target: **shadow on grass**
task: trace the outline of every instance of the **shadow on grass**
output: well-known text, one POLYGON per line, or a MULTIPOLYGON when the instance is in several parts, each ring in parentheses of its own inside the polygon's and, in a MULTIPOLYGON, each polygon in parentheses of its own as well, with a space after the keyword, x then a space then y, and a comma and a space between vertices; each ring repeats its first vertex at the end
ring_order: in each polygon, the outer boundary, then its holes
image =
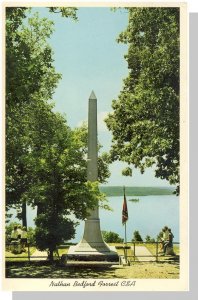
MULTIPOLYGON (((180 267, 180 256, 178 255, 174 255, 176 256, 169 257, 165 257, 165 259, 161 261, 159 261, 157 262, 158 266, 159 264, 163 266, 163 264, 170 264, 175 265, 176 269, 178 269, 179 271, 180 267)), ((170 274, 175 274, 173 273, 167 273, 170 274)))
MULTIPOLYGON (((137 269, 138 266, 144 264, 144 262, 133 262, 127 270, 121 266, 117 265, 116 266, 108 265, 97 264, 93 265, 88 264, 70 265, 61 266, 59 262, 55 262, 52 264, 48 261, 38 261, 26 262, 17 261, 13 262, 6 262, 6 278, 40 278, 38 279, 46 278, 44 279, 66 278, 70 279, 75 278, 84 278, 88 279, 95 278, 111 279, 116 278, 128 278, 126 272, 131 271, 133 272, 134 268, 137 269)), ((179 270, 179 256, 172 257, 162 257, 162 259, 157 262, 152 262, 148 263, 152 270, 152 266, 157 266, 161 269, 166 268, 166 265, 173 265, 173 272, 171 268, 169 275, 175 274, 174 267, 175 265, 176 270, 179 270)), ((135 278, 145 278, 142 274, 141 276, 135 278)), ((133 278, 134 274, 132 273, 130 278, 133 278)), ((155 276, 151 278, 156 278, 155 276)))
POLYGON ((178 255, 174 255, 176 256, 165 256, 163 257, 159 256, 159 259, 163 259, 158 261, 158 262, 163 263, 170 263, 179 264, 180 260, 180 256, 178 255))
POLYGON ((57 263, 51 264, 48 262, 33 262, 29 263, 25 262, 6 262, 6 277, 9 278, 50 278, 48 279, 55 278, 116 278, 114 269, 110 266, 97 265, 93 266, 93 265, 62 266, 57 263))

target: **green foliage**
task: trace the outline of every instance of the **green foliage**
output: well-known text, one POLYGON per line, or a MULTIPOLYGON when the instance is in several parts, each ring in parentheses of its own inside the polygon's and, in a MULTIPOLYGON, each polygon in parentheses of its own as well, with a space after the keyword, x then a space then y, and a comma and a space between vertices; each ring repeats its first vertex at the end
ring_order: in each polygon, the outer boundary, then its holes
POLYGON ((150 237, 148 234, 145 238, 145 241, 148 242, 152 243, 155 242, 155 239, 150 237))
POLYGON ((78 9, 74 7, 49 7, 49 11, 53 13, 57 13, 61 14, 62 17, 73 18, 71 19, 77 20, 77 16, 76 13, 78 9))
POLYGON ((122 175, 125 176, 132 176, 132 169, 129 167, 126 168, 122 170, 122 175))
POLYGON ((35 229, 31 227, 28 227, 27 232, 27 239, 29 244, 31 245, 35 245, 36 242, 35 237, 35 229))
POLYGON ((44 111, 49 109, 46 103, 51 98, 60 77, 55 71, 53 64, 52 52, 46 40, 52 32, 52 23, 46 19, 40 19, 37 14, 33 17, 28 19, 27 25, 22 24, 25 17, 25 9, 17 8, 7 8, 6 11, 6 160, 6 172, 7 176, 6 180, 7 202, 7 206, 21 202, 21 196, 26 189, 32 184, 31 175, 31 155, 32 149, 35 145, 34 138, 36 134, 39 135, 42 128, 35 122, 38 118, 37 114, 41 115, 44 111), (29 164, 26 163, 29 158, 29 164))
POLYGON ((123 240, 117 233, 109 231, 110 232, 106 231, 102 231, 102 234, 105 242, 110 243, 122 243, 123 241, 123 240))
POLYGON ((120 160, 140 169, 142 174, 147 167, 155 166, 155 176, 162 179, 168 180, 170 184, 177 185, 177 193, 179 185, 179 44, 179 8, 129 8, 129 23, 127 28, 124 32, 120 34, 118 41, 129 44, 128 53, 125 57, 127 61, 129 70, 129 75, 124 81, 124 87, 117 100, 113 100, 112 106, 113 111, 106 120, 108 128, 112 131, 113 137, 113 142, 111 152, 111 161, 120 160))
MULTIPOLYGON (((15 225, 22 225, 16 222, 12 222, 7 225, 6 224, 5 231, 6 243, 10 243, 11 240, 10 239, 12 230, 13 230, 15 225)), ((28 227, 27 230, 27 235, 28 243, 30 243, 30 245, 36 244, 35 243, 35 229, 31 228, 33 227, 28 227)))
MULTIPOLYGON (((110 161, 109 154, 106 152, 104 152, 100 153, 102 148, 102 146, 99 142, 98 144, 98 149, 99 153, 98 158, 98 181, 101 183, 106 183, 108 178, 110 177, 109 165, 110 161)), ((83 152, 84 153, 84 157, 86 158, 88 154, 88 128, 87 123, 84 123, 82 126, 75 129, 74 130, 75 138, 75 142, 79 144, 79 146, 83 152)))
POLYGON ((157 237, 159 241, 160 240, 163 238, 163 231, 160 231, 157 237))
POLYGON ((135 230, 137 231, 134 231, 133 235, 132 242, 142 242, 143 240, 139 232, 140 231, 135 230))
MULTIPOLYGON (((35 236, 38 247, 42 250, 47 249, 51 257, 53 249, 65 239, 73 238, 75 231, 75 224, 67 216, 72 214, 78 219, 84 219, 88 214, 88 209, 93 209, 103 197, 98 188, 98 183, 87 182, 87 169, 85 135, 82 129, 72 131, 68 126, 64 117, 57 113, 53 112, 53 106, 50 102, 61 75, 56 73, 53 63, 53 53, 47 41, 53 31, 53 23, 45 18, 41 19, 37 14, 30 18, 26 18, 27 9, 16 8, 7 8, 6 15, 6 208, 12 207, 19 208, 26 203, 34 207, 37 206, 38 215, 35 222, 37 226, 35 236)), ((76 9, 70 8, 53 8, 49 11, 60 12, 63 16, 75 18, 76 9)), ((108 173, 105 163, 105 158, 101 157, 100 170, 104 167, 101 177, 104 181, 108 173)))
POLYGON ((98 181, 101 183, 106 183, 108 178, 110 177, 109 164, 109 154, 105 152, 101 153, 98 157, 98 181))
MULTIPOLYGON (((37 151, 35 144, 35 136, 37 135, 36 141, 38 149, 40 142, 38 136, 42 134, 41 141, 44 136, 46 143, 47 129, 51 124, 48 123, 47 115, 52 108, 47 102, 51 99, 55 89, 61 76, 60 74, 56 73, 53 63, 53 53, 47 41, 53 31, 53 22, 44 18, 40 19, 37 13, 31 17, 27 17, 32 8, 8 7, 6 9, 6 160, 6 172, 7 176, 6 181, 6 191, 7 193, 6 206, 8 208, 13 205, 18 206, 22 201, 22 194, 32 185, 31 154, 33 150, 37 151), (30 161, 27 167, 27 160, 30 161)), ((69 17, 76 18, 76 8, 61 8, 59 10, 64 17, 69 17)), ((57 13, 57 8, 53 7, 49 11, 57 13)))
POLYGON ((13 222, 11 223, 7 225, 6 224, 5 231, 5 239, 6 243, 10 243, 11 241, 11 233, 14 228, 15 225, 19 225, 18 224, 17 222, 13 222))
POLYGON ((21 19, 21 25, 17 27, 18 21, 16 25, 15 15, 18 8, 13 9, 7 8, 6 31, 6 103, 10 112, 14 105, 18 106, 22 103, 28 103, 31 101, 35 101, 35 97, 40 98, 51 99, 54 89, 57 85, 58 79, 60 79, 60 74, 57 74, 52 64, 53 61, 52 56, 52 51, 46 40, 49 38, 53 31, 52 26, 52 22, 46 19, 41 19, 36 13, 32 18, 28 18, 28 24, 24 25, 21 19), (15 29, 13 32, 13 26, 15 29))
POLYGON ((61 215, 57 215, 54 211, 49 208, 45 213, 39 215, 36 219, 36 226, 35 234, 36 244, 38 248, 42 251, 48 249, 49 253, 54 253, 52 252, 56 250, 57 245, 59 245, 64 242, 72 238, 74 238, 75 231, 74 227, 75 223, 61 215))

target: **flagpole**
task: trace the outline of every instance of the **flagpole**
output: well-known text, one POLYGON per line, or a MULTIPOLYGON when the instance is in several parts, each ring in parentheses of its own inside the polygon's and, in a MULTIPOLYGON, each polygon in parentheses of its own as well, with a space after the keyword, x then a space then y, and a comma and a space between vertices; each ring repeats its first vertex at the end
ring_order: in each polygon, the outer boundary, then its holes
POLYGON ((127 244, 127 240, 126 229, 126 221, 125 223, 125 244, 127 244))
MULTIPOLYGON (((127 238, 126 227, 126 223, 127 223, 125 220, 125 237, 124 250, 125 259, 127 260, 127 247, 126 249, 127 243, 127 238)), ((123 186, 124 194, 124 198, 125 196, 125 186, 123 186)))

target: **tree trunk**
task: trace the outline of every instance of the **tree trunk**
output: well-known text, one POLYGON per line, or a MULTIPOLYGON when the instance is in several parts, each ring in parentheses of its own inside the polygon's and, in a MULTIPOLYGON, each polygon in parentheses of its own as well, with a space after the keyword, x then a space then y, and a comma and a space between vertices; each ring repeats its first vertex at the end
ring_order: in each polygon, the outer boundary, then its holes
POLYGON ((39 203, 38 205, 37 203, 37 216, 38 216, 43 213, 45 212, 45 206, 44 205, 39 203))
POLYGON ((53 250, 49 249, 48 256, 49 261, 52 262, 53 262, 53 250))
POLYGON ((27 213, 26 202, 23 202, 22 205, 22 226, 25 226, 27 229, 27 213))

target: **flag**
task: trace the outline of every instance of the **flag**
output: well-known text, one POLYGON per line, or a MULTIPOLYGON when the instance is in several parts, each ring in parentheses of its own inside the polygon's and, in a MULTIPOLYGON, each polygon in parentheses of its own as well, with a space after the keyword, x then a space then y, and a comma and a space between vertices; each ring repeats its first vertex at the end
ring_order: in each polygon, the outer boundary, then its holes
POLYGON ((125 193, 124 194, 123 208, 122 211, 122 224, 125 224, 128 219, 128 214, 127 203, 125 193))

